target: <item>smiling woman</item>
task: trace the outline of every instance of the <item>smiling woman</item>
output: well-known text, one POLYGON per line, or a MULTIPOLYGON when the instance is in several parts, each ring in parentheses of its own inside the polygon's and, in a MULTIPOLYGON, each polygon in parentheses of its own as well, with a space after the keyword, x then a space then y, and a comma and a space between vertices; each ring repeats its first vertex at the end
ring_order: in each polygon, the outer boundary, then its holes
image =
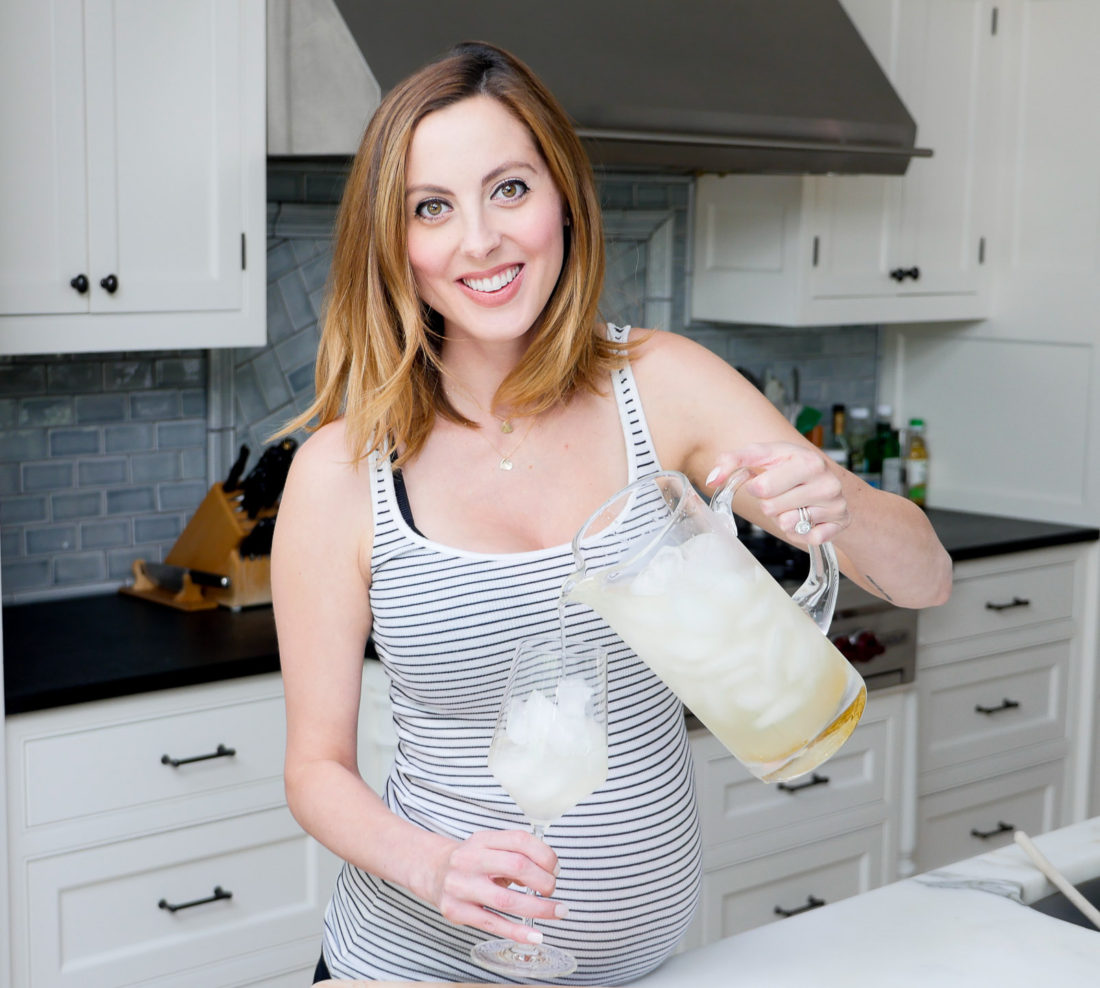
POLYGON ((315 432, 295 456, 280 506, 272 556, 272 587, 287 706, 286 788, 289 805, 302 826, 346 861, 327 912, 321 977, 479 982, 485 977, 469 953, 486 935, 561 946, 579 962, 570 984, 629 984, 672 953, 693 914, 700 884, 700 839, 687 734, 680 701, 604 621, 585 607, 559 608, 563 582, 575 568, 570 539, 594 509, 627 483, 662 469, 682 470, 698 488, 714 487, 741 465, 757 474, 738 493, 738 513, 788 540, 803 513, 812 525, 802 541, 834 540, 842 567, 854 578, 922 605, 946 594, 951 565, 919 509, 900 498, 871 490, 816 451, 735 369, 681 336, 615 327, 599 318, 605 251, 591 167, 564 111, 523 64, 492 45, 466 42, 391 90, 367 128, 341 204, 317 375, 317 401, 287 429, 315 422, 315 432), (607 650, 607 778, 596 790, 553 822, 552 847, 527 831, 523 814, 489 772, 490 746, 513 655, 524 638, 562 636, 607 650), (373 793, 357 772, 358 695, 368 636, 389 678, 398 750, 384 793, 373 793))

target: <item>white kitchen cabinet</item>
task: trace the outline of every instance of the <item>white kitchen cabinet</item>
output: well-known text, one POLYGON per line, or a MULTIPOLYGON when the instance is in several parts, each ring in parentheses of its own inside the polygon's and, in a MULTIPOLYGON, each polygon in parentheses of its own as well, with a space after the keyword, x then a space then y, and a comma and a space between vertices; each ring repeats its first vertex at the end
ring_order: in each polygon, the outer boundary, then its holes
POLYGON ((1002 50, 995 28, 995 4, 987 0, 844 0, 844 6, 918 124, 918 144, 933 148, 933 157, 913 159, 905 176, 701 176, 696 187, 691 309, 693 319, 787 325, 955 320, 981 317, 989 311, 989 251, 996 191, 996 143, 1000 119, 998 88, 1002 50))
POLYGON ((871 694, 861 722, 843 747, 816 771, 787 784, 765 784, 749 774, 710 733, 702 729, 691 733, 703 844, 703 884, 699 909, 682 945, 685 950, 779 918, 814 901, 832 902, 900 878, 903 818, 911 784, 905 777, 909 690, 889 690, 871 694))
POLYGON ((11 0, 0 7, 0 125, 5 135, 0 161, 4 176, 0 198, 0 354, 254 345, 266 340, 265 279, 264 0, 190 0, 169 5, 130 0, 11 0))
POLYGON ((1060 808, 1064 795, 1064 765, 1061 760, 1014 771, 931 793, 919 798, 917 823, 918 843, 916 862, 918 873, 940 868, 1012 843, 1014 831, 1018 829, 1032 835, 1045 833, 1060 826, 1060 808))
POLYGON ((920 613, 918 621, 918 782, 917 867, 922 871, 968 857, 1011 839, 1010 827, 1042 832, 1081 818, 1084 814, 1091 693, 1096 657, 1089 643, 1091 543, 1017 553, 955 564, 955 592, 946 605, 920 613))
POLYGON ((793 847, 741 862, 733 867, 706 871, 703 878, 696 945, 705 944, 870 890, 884 883, 884 823, 865 828, 823 838, 811 844, 793 847))
POLYGON ((1095 177, 1100 155, 1100 114, 1095 113, 1095 93, 1100 91, 1100 60, 1095 56, 1100 30, 1100 5, 1091 0, 1007 0, 1001 4, 999 36, 1005 49, 1001 89, 1006 112, 997 153, 1003 171, 990 261, 995 277, 991 317, 978 323, 946 327, 902 326, 884 333, 880 396, 904 416, 925 414, 932 443, 931 496, 937 506, 1094 525, 1100 514, 1100 403, 1100 331, 1100 186, 1095 177))
MULTIPOLYGON (((136 983, 176 988, 307 983, 319 954, 322 916, 341 862, 302 832, 285 806, 282 775, 285 734, 281 677, 274 674, 15 715, 6 722, 13 988, 97 988, 136 983)), ((379 785, 392 749, 392 726, 384 716, 366 722, 382 704, 379 664, 366 663, 361 702, 364 722, 359 755, 368 783, 379 785)))

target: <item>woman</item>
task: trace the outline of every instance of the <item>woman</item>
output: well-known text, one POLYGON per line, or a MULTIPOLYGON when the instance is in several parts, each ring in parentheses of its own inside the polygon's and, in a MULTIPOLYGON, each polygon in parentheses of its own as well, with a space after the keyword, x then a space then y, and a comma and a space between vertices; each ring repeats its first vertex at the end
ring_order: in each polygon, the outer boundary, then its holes
POLYGON ((686 733, 679 702, 596 615, 570 607, 568 632, 609 646, 610 767, 607 784, 551 828, 554 850, 528 833, 523 816, 487 771, 488 743, 516 641, 558 629, 557 595, 572 566, 570 538, 593 510, 629 481, 660 468, 679 469, 710 490, 743 464, 756 474, 737 495, 740 514, 791 541, 802 507, 813 526, 805 541, 834 541, 844 571, 861 585, 904 606, 936 605, 950 593, 950 562, 920 511, 902 499, 871 489, 827 460, 731 367, 687 339, 667 333, 619 331, 596 316, 605 260, 591 168, 564 112, 523 64, 491 45, 465 43, 392 90, 368 126, 341 205, 314 405, 294 425, 319 424, 294 461, 280 508, 273 555, 273 588, 287 703, 286 787, 289 805, 302 826, 346 861, 326 917, 322 974, 375 979, 486 980, 467 952, 482 938, 544 936, 578 956, 573 983, 619 983, 637 978, 666 958, 691 919, 699 884, 699 838, 686 733), (390 680, 399 748, 383 799, 356 772, 357 705, 365 641, 371 633, 390 680))

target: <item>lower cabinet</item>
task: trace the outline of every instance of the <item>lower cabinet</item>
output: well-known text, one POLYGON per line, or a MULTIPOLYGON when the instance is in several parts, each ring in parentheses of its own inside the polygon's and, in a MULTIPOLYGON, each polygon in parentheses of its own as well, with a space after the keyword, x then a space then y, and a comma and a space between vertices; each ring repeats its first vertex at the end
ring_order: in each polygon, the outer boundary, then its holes
POLYGON ((885 848, 889 844, 884 823, 831 837, 705 872, 698 916, 698 944, 710 943, 730 935, 811 910, 884 884, 885 848))
MULTIPOLYGON (((341 862, 303 832, 285 806, 282 776, 285 729, 280 675, 271 674, 12 716, 6 720, 7 759, 12 988, 108 988, 136 984, 166 988, 276 988, 308 985, 319 954, 323 914, 341 862)), ((369 783, 378 785, 387 770, 393 742, 380 667, 373 661, 365 666, 360 760, 369 783)))
POLYGON ((33 987, 74 986, 96 988, 152 981, 160 985, 163 975, 190 972, 191 984, 233 984, 219 974, 219 965, 233 965, 241 956, 252 957, 256 974, 277 974, 286 963, 297 968, 317 961, 323 891, 319 886, 320 873, 330 871, 318 845, 307 838, 284 807, 110 844, 58 853, 25 862, 27 935, 27 967, 33 987))
POLYGON ((1074 779, 1083 768, 1078 761, 1087 753, 1087 666, 1096 659, 1087 649, 1085 628, 1094 620, 1088 576, 1089 547, 1065 546, 957 563, 953 596, 944 606, 920 614, 918 624, 918 791, 915 864, 920 872, 942 867, 1012 842, 1014 829, 1039 834, 1080 819, 1074 779))
POLYGON ((909 849, 901 847, 905 806, 911 805, 913 781, 904 770, 912 760, 906 752, 912 691, 896 690, 872 694, 860 724, 844 746, 816 771, 786 784, 765 784, 754 778, 706 731, 693 732, 692 741, 703 841, 703 883, 698 912, 680 948, 688 949, 869 890, 898 878, 909 849))
POLYGON ((917 868, 922 872, 946 866, 1013 842, 1013 832, 1018 829, 1035 836, 1062 826, 1059 809, 1062 802, 1064 767, 1060 760, 923 795, 919 800, 917 830, 920 835, 917 854, 917 868))

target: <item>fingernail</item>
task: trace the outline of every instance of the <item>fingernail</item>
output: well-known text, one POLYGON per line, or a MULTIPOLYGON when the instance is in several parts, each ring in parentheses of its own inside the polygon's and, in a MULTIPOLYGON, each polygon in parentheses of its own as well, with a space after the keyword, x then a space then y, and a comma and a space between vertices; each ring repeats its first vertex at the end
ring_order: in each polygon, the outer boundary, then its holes
POLYGON ((560 862, 555 863, 552 874, 553 874, 555 878, 560 876, 560 862))
POLYGON ((528 943, 535 944, 542 944, 543 936, 541 932, 537 930, 530 930, 527 934, 526 938, 528 943))
POLYGON ((566 918, 569 914, 569 906, 562 904, 555 905, 554 914, 556 918, 561 919, 566 918))
POLYGON ((705 486, 709 486, 714 483, 721 472, 721 467, 716 466, 707 477, 705 481, 705 486))

